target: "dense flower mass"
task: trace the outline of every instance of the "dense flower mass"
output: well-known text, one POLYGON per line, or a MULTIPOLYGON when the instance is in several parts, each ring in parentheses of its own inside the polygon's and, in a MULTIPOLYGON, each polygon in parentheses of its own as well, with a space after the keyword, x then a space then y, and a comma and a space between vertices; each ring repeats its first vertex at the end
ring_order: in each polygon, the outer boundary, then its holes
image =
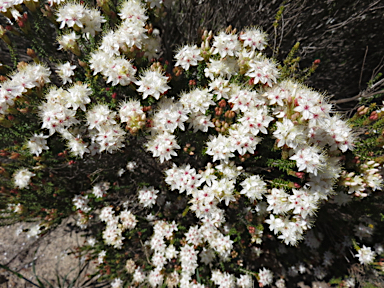
MULTIPOLYGON (((20 129, 12 130, 14 148, 0 150, 0 157, 9 157, 0 168, 0 178, 9 177, 0 192, 14 197, 7 209, 15 213, 38 213, 17 202, 25 195, 18 190, 29 188, 35 196, 46 193, 53 209, 38 206, 47 227, 62 217, 57 207, 61 205, 74 212, 78 226, 94 236, 79 251, 96 262, 100 278, 109 280, 111 287, 241 287, 266 286, 287 287, 305 273, 308 279, 330 279, 333 267, 347 259, 367 266, 375 262, 376 256, 383 255, 382 242, 374 247, 374 233, 379 221, 370 214, 343 222, 354 230, 344 239, 328 236, 333 228, 316 226, 317 219, 324 219, 326 214, 344 218, 353 203, 382 189, 381 158, 373 152, 353 154, 358 145, 351 125, 334 112, 324 96, 287 75, 287 67, 262 54, 267 45, 267 35, 258 28, 250 28, 238 33, 230 27, 216 34, 203 32, 201 45, 187 45, 178 49, 171 65, 160 45, 163 35, 147 20, 165 14, 164 5, 172 5, 167 1, 126 0, 117 5, 97 0, 97 9, 89 7, 82 2, 64 2, 58 0, 45 7, 44 14, 32 18, 56 23, 60 32, 52 51, 60 54, 60 61, 41 64, 50 59, 44 51, 29 51, 34 64, 18 63, 17 70, 2 79, 0 90, 0 124, 7 128, 20 123, 20 129), (303 251, 303 260, 294 255, 298 244, 303 251), (345 253, 354 246, 358 254, 345 253), (18 140, 27 130, 25 142, 18 140), (327 242, 332 242, 332 248, 324 249, 327 242)), ((2 11, 11 21, 21 19, 21 2, 3 2, 2 11)), ((377 143, 365 142, 370 148, 384 145, 381 135, 377 143)), ((37 235, 40 228, 36 226, 32 235, 37 235)))

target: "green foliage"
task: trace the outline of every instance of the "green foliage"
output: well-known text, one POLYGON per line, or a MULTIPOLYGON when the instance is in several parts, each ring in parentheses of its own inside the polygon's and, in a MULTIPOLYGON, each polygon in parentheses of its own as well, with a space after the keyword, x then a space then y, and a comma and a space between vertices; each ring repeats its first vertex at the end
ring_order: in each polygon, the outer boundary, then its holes
POLYGON ((288 173, 292 171, 292 169, 296 167, 296 165, 295 161, 286 159, 268 159, 266 164, 270 167, 276 167, 280 170, 285 172, 288 173))

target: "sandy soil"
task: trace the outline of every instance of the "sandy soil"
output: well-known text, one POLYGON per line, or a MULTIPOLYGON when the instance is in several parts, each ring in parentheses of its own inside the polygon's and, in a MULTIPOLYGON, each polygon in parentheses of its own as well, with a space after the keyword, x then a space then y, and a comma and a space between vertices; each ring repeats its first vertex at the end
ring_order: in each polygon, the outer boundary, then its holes
MULTIPOLYGON (((85 237, 81 237, 81 233, 75 233, 70 225, 73 221, 69 219, 61 224, 56 230, 40 238, 32 237, 27 238, 27 233, 23 232, 23 229, 27 229, 33 225, 30 223, 23 223, 10 226, 0 227, 0 263, 21 274, 27 279, 37 284, 35 275, 37 275, 40 279, 44 278, 53 286, 47 285, 45 287, 66 287, 69 285, 59 285, 56 278, 57 274, 63 277, 69 273, 67 280, 71 280, 75 278, 84 259, 77 258, 70 252, 85 241, 85 237), (35 262, 35 273, 33 271, 33 262, 35 262)), ((0 268, 0 288, 22 288, 37 287, 20 278, 10 272, 0 268)), ((87 279, 85 275, 92 272, 94 268, 90 267, 85 270, 82 274, 83 275, 74 287, 96 287, 95 285, 89 286, 84 286, 83 283, 87 279)))

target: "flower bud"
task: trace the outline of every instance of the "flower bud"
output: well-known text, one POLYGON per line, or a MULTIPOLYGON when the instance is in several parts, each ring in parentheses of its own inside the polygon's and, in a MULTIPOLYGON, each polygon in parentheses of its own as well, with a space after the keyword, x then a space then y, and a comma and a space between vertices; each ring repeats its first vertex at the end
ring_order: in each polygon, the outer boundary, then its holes
POLYGON ((361 106, 357 109, 357 112, 363 111, 362 110, 366 107, 364 106, 365 105, 361 106))
POLYGON ((78 58, 78 62, 80 66, 84 68, 87 67, 87 63, 82 61, 79 59, 78 58))
POLYGON ((225 33, 229 34, 230 32, 231 34, 232 28, 232 26, 230 25, 226 28, 225 33))

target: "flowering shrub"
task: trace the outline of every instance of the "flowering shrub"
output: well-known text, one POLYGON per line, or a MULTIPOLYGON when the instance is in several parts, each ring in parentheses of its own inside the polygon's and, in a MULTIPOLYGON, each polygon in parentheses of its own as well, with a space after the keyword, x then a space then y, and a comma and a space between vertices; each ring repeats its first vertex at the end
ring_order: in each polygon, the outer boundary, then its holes
MULTIPOLYGON (((360 139, 352 125, 335 113, 325 97, 281 72, 287 69, 261 53, 267 46, 267 36, 257 27, 238 33, 230 27, 216 35, 205 30, 200 44, 181 47, 176 53, 173 70, 169 60, 161 59, 160 34, 146 20, 157 15, 138 0, 128 0, 115 7, 110 3, 99 1, 97 9, 82 3, 53 1, 38 11, 39 2, 6 4, 1 12, 15 25, 8 29, 25 37, 44 26, 55 30, 57 41, 46 45, 32 41, 35 48, 28 53, 34 62, 18 62, 16 71, 2 77, 0 103, 2 134, 7 147, 0 156, 8 159, 1 168, 2 194, 8 204, 3 213, 14 213, 14 217, 40 219, 40 235, 74 213, 79 228, 96 237, 96 241, 87 243, 80 249, 98 264, 100 279, 110 279, 113 288, 145 285, 171 287, 248 287, 273 285, 283 288, 298 280, 329 279, 348 273, 345 257, 365 265, 372 264, 383 251, 381 240, 372 239, 375 226, 383 226, 376 206, 364 204, 365 198, 381 190, 382 180, 379 169, 383 161, 373 154, 352 154, 360 139), (335 229, 321 226, 331 218, 328 213, 332 213, 335 229), (342 228, 357 222, 354 231, 342 228), (346 254, 346 249, 356 249, 351 256, 346 254), (360 218, 350 219, 353 210, 360 218), (48 56, 51 50, 58 59, 48 56), (374 250, 367 244, 376 243, 374 250)), ((2 36, 12 55, 15 51, 13 43, 4 31, 2 36)), ((149 1, 148 7, 161 9, 162 1, 149 1)), ((336 280, 346 286, 353 280, 336 280)))

